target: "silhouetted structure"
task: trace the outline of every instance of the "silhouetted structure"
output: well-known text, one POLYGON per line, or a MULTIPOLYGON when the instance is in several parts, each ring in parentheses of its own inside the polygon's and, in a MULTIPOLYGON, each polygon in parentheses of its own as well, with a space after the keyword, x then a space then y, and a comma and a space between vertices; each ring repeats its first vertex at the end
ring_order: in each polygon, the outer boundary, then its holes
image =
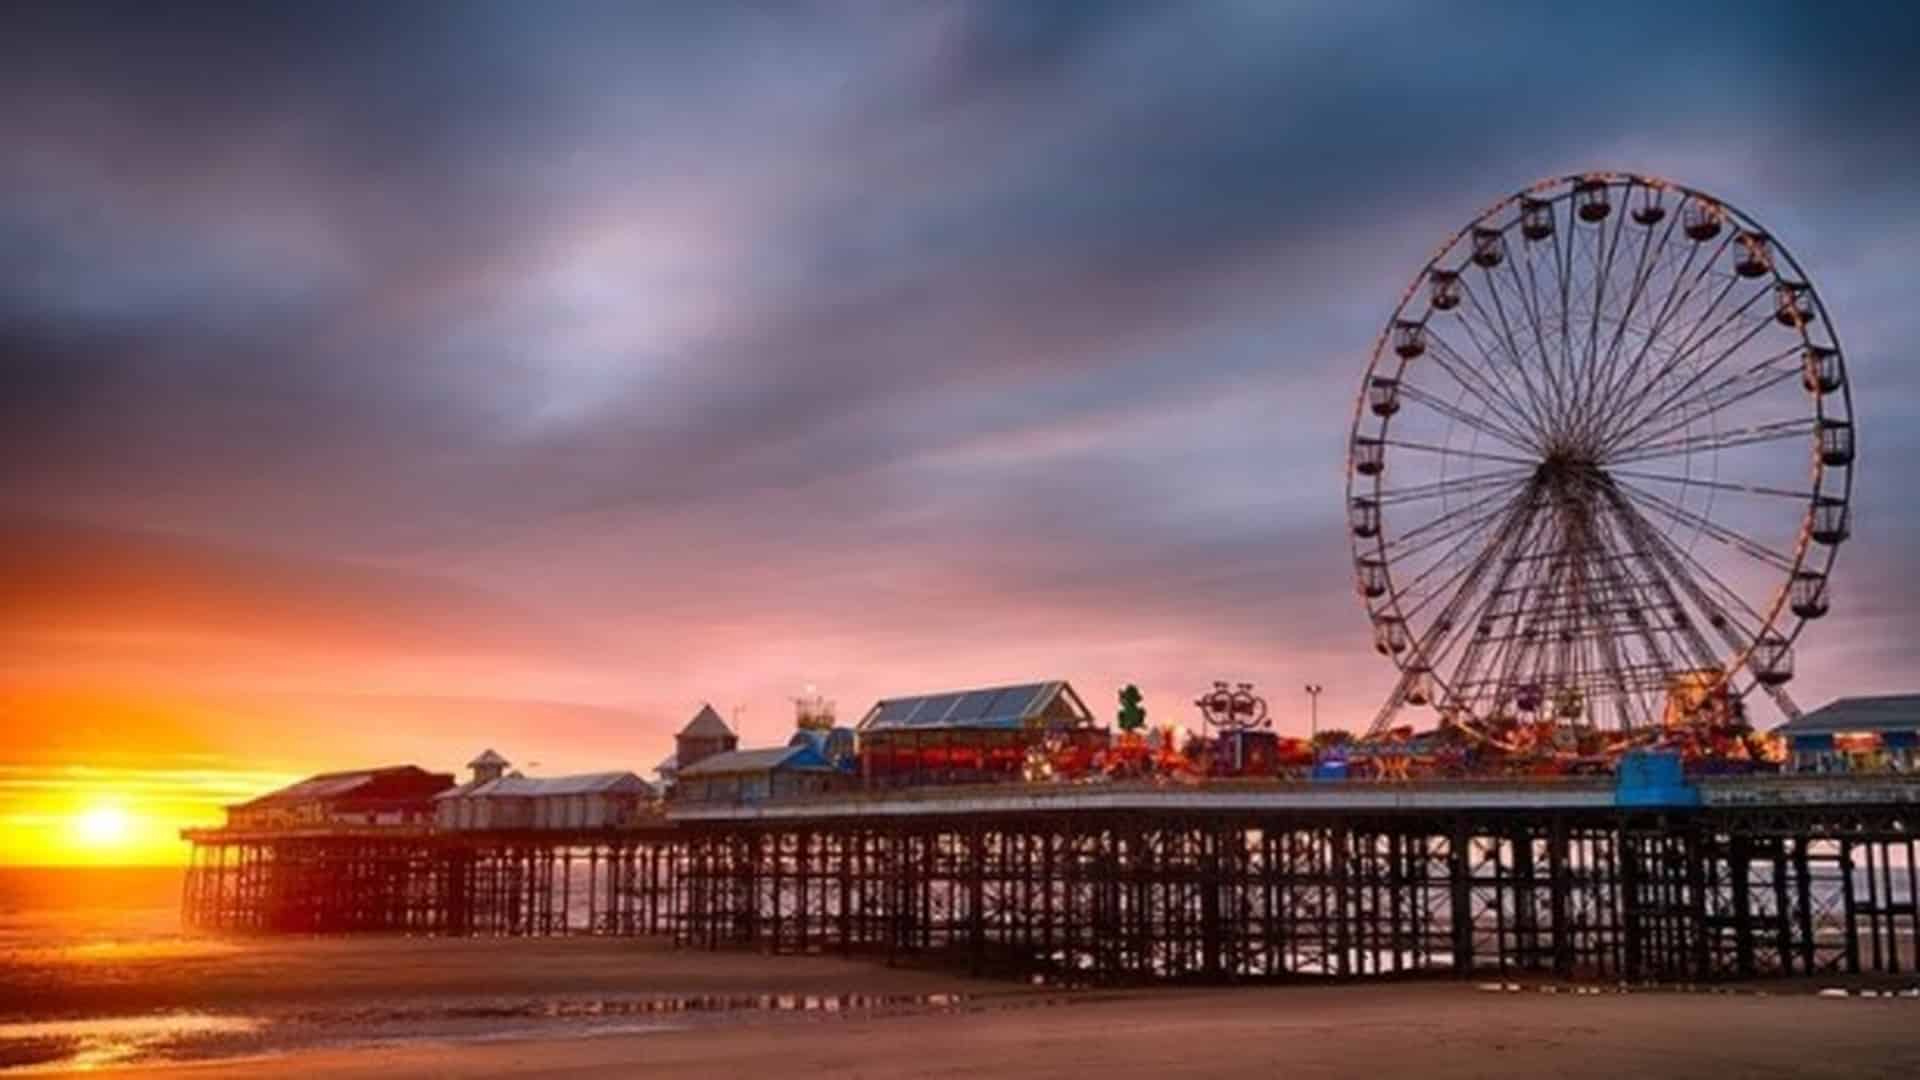
POLYGON ((433 820, 433 796, 453 786, 452 774, 431 773, 411 765, 320 774, 246 802, 226 807, 229 826, 241 829, 341 826, 425 826, 433 820))
POLYGON ((677 735, 673 766, 676 774, 708 757, 738 749, 738 737, 709 703, 705 704, 677 735))

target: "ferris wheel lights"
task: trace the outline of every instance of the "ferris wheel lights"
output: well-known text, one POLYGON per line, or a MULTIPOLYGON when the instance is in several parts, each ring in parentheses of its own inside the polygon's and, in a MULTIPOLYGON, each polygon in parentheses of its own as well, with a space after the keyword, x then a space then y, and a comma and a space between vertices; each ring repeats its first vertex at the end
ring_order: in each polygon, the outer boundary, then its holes
POLYGON ((1526 198, 1521 201, 1522 236, 1529 241, 1545 240, 1554 233, 1554 221, 1551 202, 1542 199, 1526 198))
POLYGON ((1804 352, 1803 384, 1810 393, 1819 394, 1831 393, 1842 386, 1844 377, 1838 350, 1821 346, 1809 345, 1804 352))
POLYGON ((1721 232, 1725 215, 1723 208, 1716 202, 1697 196, 1688 200, 1683 215, 1684 231, 1688 238, 1696 242, 1703 242, 1714 239, 1721 232))
POLYGON ((1815 319, 1810 290, 1806 283, 1783 281, 1776 286, 1776 320, 1786 327, 1799 328, 1811 324, 1815 319))
POLYGON ((1403 359, 1412 359, 1424 354, 1426 346, 1426 337, 1425 328, 1422 323, 1410 320, 1398 320, 1395 325, 1395 353, 1403 359))
POLYGON ((1819 456, 1822 464, 1829 466, 1848 466, 1854 459, 1853 425, 1848 421, 1823 420, 1818 425, 1819 456))
POLYGON ((1761 277, 1773 271, 1773 260, 1766 234, 1755 230, 1745 230, 1738 234, 1738 251, 1736 256, 1735 271, 1741 277, 1751 279, 1761 277))

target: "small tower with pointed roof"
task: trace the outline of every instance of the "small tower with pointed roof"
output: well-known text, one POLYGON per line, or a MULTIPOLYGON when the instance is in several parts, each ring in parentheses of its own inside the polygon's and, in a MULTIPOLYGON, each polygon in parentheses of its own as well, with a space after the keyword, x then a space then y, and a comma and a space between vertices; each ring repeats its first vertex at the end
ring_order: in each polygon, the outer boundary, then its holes
POLYGON ((704 705, 676 736, 675 766, 681 771, 705 758, 738 749, 738 737, 709 703, 704 705))
POLYGON ((472 772, 471 784, 476 785, 498 779, 502 776, 510 765, 509 761, 489 747, 466 765, 472 772))

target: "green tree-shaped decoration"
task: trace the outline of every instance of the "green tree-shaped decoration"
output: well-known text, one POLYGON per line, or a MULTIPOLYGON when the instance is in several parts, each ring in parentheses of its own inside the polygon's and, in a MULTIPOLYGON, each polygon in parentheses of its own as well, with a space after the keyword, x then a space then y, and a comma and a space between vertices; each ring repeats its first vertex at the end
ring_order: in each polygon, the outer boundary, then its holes
POLYGON ((1142 702, 1143 696, 1140 690, 1134 684, 1127 684, 1118 693, 1120 707, 1117 716, 1118 725, 1123 732, 1131 733, 1141 730, 1146 726, 1147 714, 1142 702))

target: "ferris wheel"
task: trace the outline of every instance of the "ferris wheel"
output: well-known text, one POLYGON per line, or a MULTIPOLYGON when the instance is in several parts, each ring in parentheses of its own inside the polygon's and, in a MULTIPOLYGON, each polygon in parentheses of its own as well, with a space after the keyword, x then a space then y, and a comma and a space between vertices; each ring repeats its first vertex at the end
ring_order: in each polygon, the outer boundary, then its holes
POLYGON ((1768 230, 1717 197, 1662 180, 1615 172, 1546 180, 1500 201, 1455 234, 1414 278, 1377 342, 1360 388, 1349 444, 1347 508, 1358 590, 1372 624, 1375 646, 1401 673, 1373 728, 1385 732, 1402 706, 1434 706, 1446 721, 1495 744, 1513 745, 1521 731, 1602 732, 1629 741, 1704 709, 1734 710, 1757 687, 1795 716, 1784 687, 1793 675, 1793 645, 1806 623, 1827 613, 1832 560, 1851 529, 1850 499, 1856 452, 1848 379, 1838 340, 1811 280, 1768 230))

